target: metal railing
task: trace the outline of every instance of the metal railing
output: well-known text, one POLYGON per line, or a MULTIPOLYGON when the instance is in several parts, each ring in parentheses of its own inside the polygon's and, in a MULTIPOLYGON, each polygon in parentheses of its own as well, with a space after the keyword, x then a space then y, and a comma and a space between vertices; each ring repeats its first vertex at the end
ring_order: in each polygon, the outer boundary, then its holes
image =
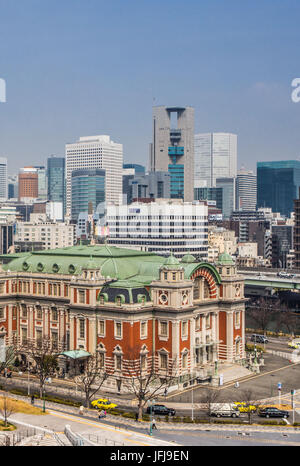
POLYGON ((125 443, 120 442, 95 434, 88 434, 87 436, 90 441, 99 445, 110 446, 125 446, 125 443))

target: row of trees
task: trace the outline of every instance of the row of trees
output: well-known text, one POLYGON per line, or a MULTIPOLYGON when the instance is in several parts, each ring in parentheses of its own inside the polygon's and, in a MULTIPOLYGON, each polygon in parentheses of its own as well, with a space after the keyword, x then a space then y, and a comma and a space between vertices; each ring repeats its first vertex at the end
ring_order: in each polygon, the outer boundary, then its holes
MULTIPOLYGON (((137 348, 132 351, 136 356, 135 360, 126 362, 123 368, 127 373, 127 377, 122 378, 123 389, 132 394, 137 402, 139 419, 142 417, 143 409, 147 403, 154 399, 159 395, 166 393, 172 384, 174 384, 176 379, 175 373, 176 371, 174 362, 163 374, 158 375, 154 368, 154 357, 149 358, 149 363, 146 367, 141 357, 139 357, 139 352, 137 348)), ((58 353, 53 347, 50 339, 45 338, 39 342, 28 342, 20 346, 16 342, 11 346, 7 348, 5 361, 1 363, 0 367, 1 373, 4 368, 12 367, 17 356, 25 355, 27 360, 32 362, 32 368, 39 381, 39 387, 40 397, 42 398, 45 391, 45 385, 48 378, 56 374, 58 370, 58 353)), ((75 375, 74 380, 77 386, 84 394, 84 406, 90 407, 95 394, 100 391, 104 383, 110 378, 120 378, 115 372, 108 372, 103 365, 102 359, 97 355, 90 355, 84 362, 82 373, 75 375)))
POLYGON ((298 318, 296 314, 288 308, 286 304, 281 302, 280 299, 272 298, 259 297, 247 302, 246 309, 247 316, 255 322, 258 328, 264 332, 267 330, 272 321, 275 325, 274 330, 278 332, 284 329, 287 333, 292 334, 297 326, 298 318))

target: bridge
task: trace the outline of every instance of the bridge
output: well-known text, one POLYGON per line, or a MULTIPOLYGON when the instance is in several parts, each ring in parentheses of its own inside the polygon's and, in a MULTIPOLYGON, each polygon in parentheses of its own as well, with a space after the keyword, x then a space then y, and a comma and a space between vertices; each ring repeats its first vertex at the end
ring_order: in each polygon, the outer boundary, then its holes
POLYGON ((278 291, 289 291, 293 292, 300 293, 300 275, 299 270, 294 276, 290 278, 279 277, 275 271, 260 271, 248 269, 241 269, 237 272, 245 277, 245 295, 271 295, 278 291))

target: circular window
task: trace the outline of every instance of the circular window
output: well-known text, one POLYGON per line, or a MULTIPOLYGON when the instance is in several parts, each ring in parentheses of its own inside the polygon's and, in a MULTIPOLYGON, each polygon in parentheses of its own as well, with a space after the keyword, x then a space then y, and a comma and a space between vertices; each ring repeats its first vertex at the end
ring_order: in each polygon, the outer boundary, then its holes
POLYGON ((29 264, 27 262, 23 262, 22 267, 24 271, 28 270, 29 268, 29 264))
POLYGON ((58 272, 60 268, 58 264, 54 263, 52 268, 53 272, 57 273, 58 272))
POLYGON ((44 266, 43 264, 39 262, 37 265, 37 270, 41 272, 42 270, 43 272, 44 266))
POLYGON ((71 274, 75 273, 75 266, 72 264, 71 264, 68 269, 71 274))
POLYGON ((166 303, 168 299, 167 295, 165 294, 161 294, 159 299, 161 303, 166 303))

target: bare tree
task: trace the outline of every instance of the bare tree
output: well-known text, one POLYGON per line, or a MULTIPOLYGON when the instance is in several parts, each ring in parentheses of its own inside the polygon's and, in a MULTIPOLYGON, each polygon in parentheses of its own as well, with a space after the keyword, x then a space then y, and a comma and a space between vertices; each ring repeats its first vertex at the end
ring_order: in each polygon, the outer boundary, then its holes
POLYGON ((99 391, 105 381, 108 379, 109 375, 106 371, 102 362, 100 358, 96 355, 92 355, 86 360, 83 373, 75 377, 75 382, 80 386, 82 390, 85 394, 85 405, 88 409, 90 406, 92 397, 94 396, 97 391, 99 391))
POLYGON ((39 379, 40 389, 40 397, 42 398, 45 387, 45 383, 47 378, 55 373, 58 366, 58 355, 56 347, 53 347, 52 341, 47 336, 40 341, 33 341, 27 340, 27 342, 23 342, 22 346, 18 346, 17 351, 20 354, 25 354, 26 358, 33 361, 33 367, 39 379))
POLYGON ((136 347, 133 351, 131 360, 124 363, 124 372, 128 373, 123 379, 123 383, 125 388, 134 395, 138 405, 138 420, 142 420, 143 409, 148 402, 153 401, 156 397, 167 393, 169 388, 176 382, 176 362, 171 360, 165 368, 158 371, 155 369, 154 354, 151 356, 142 353, 140 348, 136 347))
POLYGON ((248 421, 249 424, 252 424, 253 413, 258 409, 259 403, 254 400, 253 399, 253 391, 250 389, 245 389, 240 392, 240 396, 239 397, 240 401, 244 403, 241 408, 243 410, 240 412, 244 412, 247 413, 248 421))
POLYGON ((280 300, 269 300, 264 297, 259 297, 257 300, 247 305, 247 308, 246 308, 248 316, 257 324, 258 328, 264 332, 267 330, 268 325, 272 319, 278 315, 280 311, 280 300))
POLYGON ((14 413, 17 411, 16 406, 13 400, 8 397, 6 393, 5 393, 1 396, 0 401, 0 413, 1 415, 4 419, 4 424, 6 428, 8 423, 8 418, 14 413))
POLYGON ((297 326, 297 315, 287 307, 285 303, 281 305, 281 310, 277 323, 277 331, 279 331, 286 327, 286 329, 288 334, 293 334, 297 326))
POLYGON ((2 372, 2 370, 6 368, 10 368, 13 364, 15 359, 15 350, 14 346, 7 346, 9 347, 4 347, 3 352, 4 353, 3 356, 2 361, 0 361, 0 372, 2 372))
POLYGON ((217 402, 218 401, 220 401, 221 395, 220 391, 218 389, 208 388, 207 388, 204 394, 201 399, 201 401, 204 405, 205 410, 210 419, 213 406, 213 404, 217 402))

